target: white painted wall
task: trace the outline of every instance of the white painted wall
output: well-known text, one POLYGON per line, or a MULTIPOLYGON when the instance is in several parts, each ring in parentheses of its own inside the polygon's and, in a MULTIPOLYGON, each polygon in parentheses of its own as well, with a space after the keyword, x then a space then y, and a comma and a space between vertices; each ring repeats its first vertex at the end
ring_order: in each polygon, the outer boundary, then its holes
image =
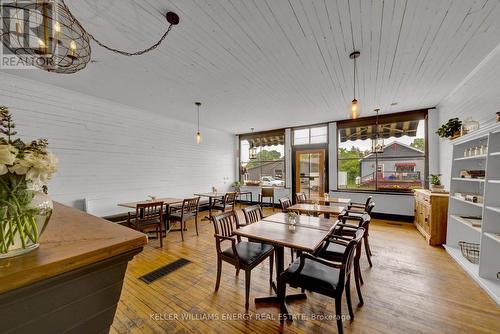
MULTIPOLYGON (((47 84, 25 79, 0 72, 0 104, 8 106, 13 114, 20 134, 24 139, 47 138, 53 151, 60 159, 59 170, 49 185, 50 194, 53 199, 66 204, 82 208, 84 199, 88 199, 90 212, 99 216, 126 211, 116 206, 118 202, 147 199, 147 195, 181 197, 191 196, 195 192, 208 192, 213 185, 221 189, 227 189, 235 179, 234 164, 235 148, 235 138, 233 134, 201 127, 203 142, 200 146, 195 144, 195 124, 171 119, 153 113, 67 90, 47 84)), ((205 117, 210 117, 210 109, 201 113, 201 124, 205 117)), ((195 111, 193 107, 193 122, 195 119, 195 111)), ((165 100, 166 109, 170 104, 165 100)))
MULTIPOLYGON (((479 121, 481 125, 489 124, 495 121, 495 113, 500 111, 500 44, 482 62, 438 105, 439 115, 439 123, 441 124, 454 117, 458 117, 463 120, 470 116, 475 120, 479 121)), ((440 171, 445 185, 449 190, 452 154, 452 145, 447 139, 439 139, 439 151, 440 171)))
POLYGON ((369 195, 373 196, 375 204, 374 212, 379 213, 407 216, 414 216, 414 199, 413 195, 403 194, 388 194, 361 192, 346 192, 330 191, 329 195, 333 197, 338 197, 349 198, 353 201, 356 202, 364 203, 369 195))

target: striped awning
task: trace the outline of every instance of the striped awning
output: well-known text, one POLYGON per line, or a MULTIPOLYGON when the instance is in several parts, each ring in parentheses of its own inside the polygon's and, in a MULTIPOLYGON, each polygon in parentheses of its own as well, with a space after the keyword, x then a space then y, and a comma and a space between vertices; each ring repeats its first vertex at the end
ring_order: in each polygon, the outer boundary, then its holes
POLYGON ((284 133, 282 132, 280 133, 275 133, 265 134, 267 133, 253 135, 248 137, 247 140, 249 141, 250 147, 260 147, 267 146, 284 145, 285 140, 284 133))
MULTIPOLYGON (((384 138, 408 136, 412 137, 416 136, 419 120, 412 120, 410 121, 397 122, 386 124, 380 124, 378 127, 379 138, 384 138)), ((340 137, 340 141, 342 142, 358 140, 375 139, 377 133, 375 124, 371 125, 357 127, 353 126, 339 129, 340 137)))

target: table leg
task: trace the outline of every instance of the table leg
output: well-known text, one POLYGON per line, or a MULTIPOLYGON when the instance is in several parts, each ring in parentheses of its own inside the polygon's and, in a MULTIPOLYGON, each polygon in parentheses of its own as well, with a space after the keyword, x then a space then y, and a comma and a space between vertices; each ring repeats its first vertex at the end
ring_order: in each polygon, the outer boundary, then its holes
POLYGON ((212 197, 209 197, 209 215, 202 218, 201 220, 203 221, 207 221, 211 220, 212 212, 212 197))
POLYGON ((170 232, 171 229, 169 221, 170 215, 170 209, 169 204, 165 204, 165 208, 166 212, 165 217, 166 217, 165 222, 165 235, 170 232))
MULTIPOLYGON (((284 270, 284 247, 282 246, 275 245, 276 269, 277 284, 273 283, 273 289, 277 294, 280 288, 279 284, 280 284, 279 276, 284 270)), ((292 321, 287 308, 286 301, 298 299, 303 299, 307 296, 303 293, 298 294, 285 295, 285 302, 281 310, 281 316, 285 317, 289 320, 292 321)), ((255 304, 262 303, 278 303, 279 307, 281 307, 279 296, 276 294, 272 294, 274 295, 263 297, 255 297, 255 304)))

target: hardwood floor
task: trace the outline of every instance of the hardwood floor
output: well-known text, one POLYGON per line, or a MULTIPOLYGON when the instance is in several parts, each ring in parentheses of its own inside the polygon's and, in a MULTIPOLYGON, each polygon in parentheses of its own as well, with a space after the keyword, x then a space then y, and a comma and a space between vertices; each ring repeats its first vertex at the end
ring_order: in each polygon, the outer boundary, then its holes
MULTIPOLYGON (((196 236, 193 222, 189 222, 184 243, 178 231, 169 233, 164 241, 163 249, 158 248, 159 242, 154 240, 129 264, 118 309, 110 333, 308 333, 329 333, 336 332, 335 318, 328 320, 312 320, 313 316, 334 316, 333 300, 307 291, 307 300, 291 302, 289 309, 298 319, 281 328, 278 317, 278 308, 270 305, 256 308, 252 298, 269 294, 268 273, 268 260, 252 272, 250 309, 246 316, 244 305, 244 275, 235 276, 235 268, 223 263, 221 286, 218 292, 214 292, 216 273, 216 254, 212 222, 204 221, 199 223, 200 236, 196 236), (191 263, 148 285, 137 277, 180 258, 189 259, 191 263)), ((374 221, 370 228, 370 240, 373 253, 373 268, 369 267, 363 254, 361 266, 365 283, 362 287, 365 305, 354 310, 355 317, 354 321, 345 321, 345 333, 500 333, 500 309, 441 248, 428 246, 412 224, 383 221, 374 221)), ((357 304, 356 294, 353 286, 353 304, 357 304)), ((344 300, 342 313, 347 314, 347 307, 344 300)), ((239 214, 243 220, 242 212, 238 209, 239 214)), ((266 209, 266 216, 272 212, 266 209)))

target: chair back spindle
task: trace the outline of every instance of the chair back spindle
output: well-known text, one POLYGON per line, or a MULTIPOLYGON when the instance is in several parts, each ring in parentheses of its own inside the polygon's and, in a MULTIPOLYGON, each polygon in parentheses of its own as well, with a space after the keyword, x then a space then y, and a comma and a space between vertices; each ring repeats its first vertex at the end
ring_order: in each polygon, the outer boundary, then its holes
POLYGON ((253 206, 247 207, 243 209, 244 217, 245 215, 246 224, 251 224, 263 219, 262 211, 260 205, 255 205, 253 206))
POLYGON ((289 207, 292 206, 292 202, 291 201, 288 197, 284 197, 284 198, 279 199, 280 204, 283 212, 287 212, 289 207))
POLYGON ((182 216, 185 217, 193 217, 197 215, 199 207, 199 197, 185 199, 183 199, 182 210, 182 216))
POLYGON ((229 237, 233 236, 233 231, 239 228, 239 222, 237 217, 234 211, 230 211, 214 216, 212 216, 212 220, 214 225, 215 234, 220 235, 225 237, 229 237))
POLYGON ((162 222, 163 220, 163 202, 152 202, 150 203, 136 204, 136 224, 139 228, 153 221, 157 221, 162 222))
POLYGON ((296 203, 300 204, 301 203, 305 203, 307 200, 306 196, 304 192, 298 192, 300 193, 296 193, 296 203))

